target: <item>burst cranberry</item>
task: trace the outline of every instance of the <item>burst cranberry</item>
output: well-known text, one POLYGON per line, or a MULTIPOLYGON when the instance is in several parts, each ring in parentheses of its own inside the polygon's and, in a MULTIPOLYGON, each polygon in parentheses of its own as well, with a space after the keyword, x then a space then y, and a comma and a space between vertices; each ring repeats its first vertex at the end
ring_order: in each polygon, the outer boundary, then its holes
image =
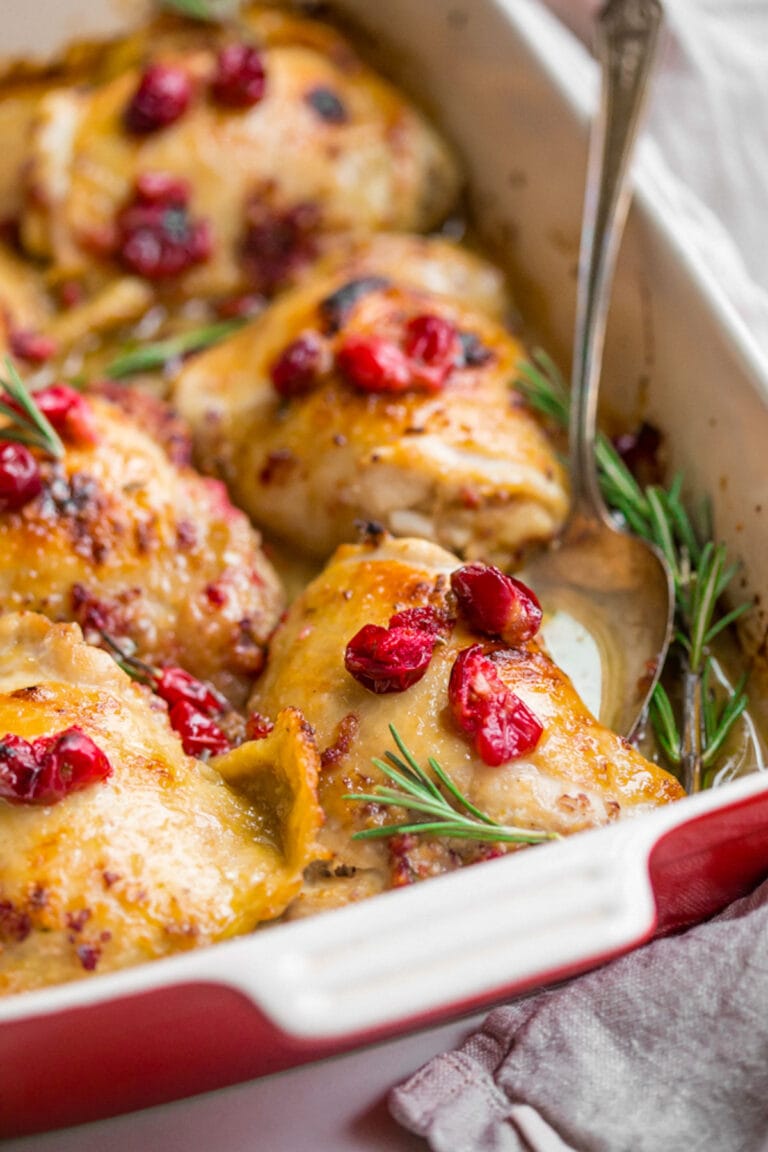
POLYGON ((205 715, 187 700, 180 699, 170 708, 169 717, 171 725, 180 737, 184 751, 187 755, 205 759, 209 756, 223 753, 229 750, 230 744, 222 729, 211 719, 205 715))
POLYGON ((136 203, 169 207, 187 207, 190 195, 190 188, 188 183, 185 179, 166 172, 153 170, 141 173, 136 179, 134 189, 134 198, 136 203))
POLYGON ((192 705, 196 710, 208 715, 216 715, 224 711, 226 706, 221 696, 216 691, 181 668, 174 666, 167 666, 157 670, 152 680, 153 691, 171 706, 180 701, 184 701, 192 705))
POLYGON ((257 712, 252 712, 249 716, 246 723, 246 735, 249 740, 257 740, 266 738, 274 729, 274 724, 270 719, 257 712))
POLYGON ((107 757, 91 738, 74 726, 50 737, 42 737, 30 743, 16 736, 8 735, 0 738, 0 796, 14 803, 49 805, 57 802, 71 793, 108 778, 113 771, 107 757))
POLYGON ((40 767, 37 761, 34 748, 29 742, 14 734, 8 734, 0 738, 0 797, 11 802, 22 803, 32 803, 35 783, 40 767))
POLYGON ((289 282, 296 272, 317 256, 317 234, 320 222, 319 208, 311 202, 302 203, 281 211, 272 207, 257 195, 248 206, 246 214, 246 228, 241 247, 242 260, 253 289, 268 296, 289 282))
POLYGON ((37 803, 52 803, 73 791, 81 790, 91 784, 107 779, 112 773, 112 768, 107 757, 94 741, 78 728, 73 726, 54 736, 42 739, 34 742, 42 766, 36 799, 37 803))
POLYGON ((57 343, 52 337, 30 330, 21 329, 12 331, 10 338, 10 348, 14 356, 36 365, 43 364, 54 356, 57 351, 57 343))
POLYGON ((462 614, 473 629, 490 636, 499 636, 511 645, 519 645, 533 638, 541 624, 542 612, 539 602, 533 591, 520 581, 503 573, 496 567, 474 562, 455 570, 451 576, 451 586, 462 614))
POLYGON ((205 261, 211 256, 212 242, 208 221, 191 219, 188 210, 188 190, 185 183, 162 173, 145 173, 137 182, 133 200, 122 209, 117 218, 117 250, 120 260, 128 269, 149 280, 155 281, 175 277, 197 264, 205 261))
POLYGON ((458 331, 450 321, 431 314, 422 314, 411 319, 406 327, 404 343, 405 354, 412 362, 411 367, 415 382, 425 388, 436 391, 443 387, 448 377, 461 357, 461 344, 458 331))
POLYGON ((65 438, 80 444, 92 445, 98 440, 92 407, 87 399, 74 389, 64 384, 55 384, 34 393, 35 402, 42 413, 49 421, 53 428, 65 438))
POLYGON ((478 728, 481 705, 506 691, 494 664, 484 653, 480 645, 474 645, 459 652, 452 668, 448 688, 449 706, 454 719, 462 731, 473 736, 478 728))
POLYGON ((62 308, 66 310, 76 307, 83 302, 85 291, 82 283, 74 279, 70 279, 61 282, 58 288, 58 292, 59 302, 62 308))
POLYGON ((189 75, 180 67, 155 63, 145 69, 135 92, 124 111, 124 125, 129 132, 138 135, 151 134, 175 122, 187 111, 192 95, 192 85, 189 75))
POLYGON ((416 628, 427 632, 435 636, 443 636, 449 632, 453 622, 447 613, 429 606, 424 606, 404 610, 394 614, 389 621, 389 628, 416 628))
POLYGON ((14 511, 24 506, 37 496, 42 487, 41 473, 36 459, 24 445, 14 442, 0 441, 0 512, 14 511))
POLYGON ((251 106, 261 101, 265 94, 266 80, 264 61, 260 52, 252 46, 242 43, 231 43, 223 48, 218 54, 216 72, 211 83, 211 93, 216 102, 229 108, 243 108, 251 106))
POLYGON ((311 390, 321 370, 324 357, 324 343, 318 334, 310 331, 305 333, 287 346, 272 365, 270 372, 272 382, 277 392, 282 396, 288 398, 301 395, 311 390))
POLYGON ((497 766, 533 751, 543 731, 542 725, 530 709, 513 693, 506 688, 493 663, 483 652, 478 644, 459 652, 451 672, 448 691, 450 709, 456 723, 463 732, 473 737, 476 750, 483 761, 490 766, 497 766))
POLYGON ((479 710, 478 726, 474 735, 475 746, 479 756, 487 766, 495 767, 525 755, 535 748, 543 732, 543 727, 538 719, 518 696, 506 690, 503 694, 483 703, 479 710))
POLYGON ((348 672, 367 689, 377 694, 384 694, 404 691, 421 679, 429 665, 437 638, 431 633, 422 629, 402 627, 386 628, 374 625, 366 625, 348 642, 345 653, 345 666, 348 672))
POLYGON ((398 393, 406 391, 413 386, 412 373, 407 359, 402 350, 389 340, 377 336, 347 335, 336 352, 336 363, 339 370, 348 382, 360 390, 369 393, 398 393))
POLYGON ((617 451, 633 475, 640 480, 643 487, 662 483, 663 471, 660 457, 662 445, 662 436, 658 429, 644 421, 635 431, 619 435, 613 442, 617 451))

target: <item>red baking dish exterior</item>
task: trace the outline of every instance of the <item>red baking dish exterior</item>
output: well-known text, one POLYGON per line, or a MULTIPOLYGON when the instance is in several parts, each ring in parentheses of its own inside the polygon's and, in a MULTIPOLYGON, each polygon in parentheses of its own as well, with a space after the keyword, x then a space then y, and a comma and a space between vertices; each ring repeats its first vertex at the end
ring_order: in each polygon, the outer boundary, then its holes
MULTIPOLYGON (((704 918, 749 890, 768 873, 768 791, 762 779, 753 778, 679 804, 627 827, 617 826, 524 854, 526 868, 514 868, 515 860, 496 860, 464 874, 497 914, 481 911, 482 931, 465 931, 467 900, 447 876, 405 893, 391 893, 365 906, 377 913, 381 935, 364 929, 368 947, 359 948, 356 908, 269 930, 253 938, 115 976, 14 998, 6 1003, 0 1031, 0 1136, 5 1137, 62 1127, 160 1103, 281 1070, 454 1017, 597 966, 652 937, 704 918), (407 984, 414 960, 413 925, 428 917, 435 893, 450 902, 454 948, 446 955, 439 940, 425 946, 432 996, 395 996, 382 1004, 380 990, 407 984), (532 919, 526 902, 547 905, 549 912, 528 957, 523 936, 532 919), (338 979, 327 959, 347 950, 355 961, 338 979), (259 976, 283 964, 289 972, 283 988, 259 976), (344 1003, 358 996, 364 1008, 345 1020, 344 1003), (565 892, 565 876, 576 881, 565 892)), ((447 911, 439 906, 436 917, 447 920, 447 911)))
MULTIPOLYGON (((351 907, 138 968, 0 1001, 0 1136, 20 1135, 114 1115, 276 1071, 451 1018, 591 968, 651 938, 709 916, 768 874, 768 778, 758 773, 638 819, 499 859, 351 907)), ((506 254, 519 281, 527 284, 539 328, 555 351, 566 350, 573 323, 573 258, 577 248, 591 74, 586 60, 532 0, 429 0, 415 6, 411 0, 339 0, 338 6, 368 31, 368 45, 383 40, 393 71, 434 109, 466 158, 479 221, 495 252, 506 254)), ((616 407, 634 411, 641 391, 648 414, 667 432, 672 464, 684 468, 693 496, 712 493, 717 531, 742 561, 747 591, 760 591, 768 575, 768 539, 756 510, 768 504, 766 369, 720 293, 682 245, 654 192, 654 173, 640 161, 638 195, 619 269, 607 351, 616 407)), ((28 0, 21 13, 6 14, 6 42, 12 50, 49 50, 60 38, 107 23, 109 0, 28 0)), ((754 631, 765 630, 758 611, 754 631)))

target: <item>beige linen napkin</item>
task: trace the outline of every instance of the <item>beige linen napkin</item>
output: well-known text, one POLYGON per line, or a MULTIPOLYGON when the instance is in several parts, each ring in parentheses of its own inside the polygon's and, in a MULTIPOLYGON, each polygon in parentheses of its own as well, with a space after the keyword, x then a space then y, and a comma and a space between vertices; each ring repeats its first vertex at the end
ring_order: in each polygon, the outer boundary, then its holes
POLYGON ((390 1111, 401 1124, 425 1138, 434 1152, 561 1152, 571 1148, 583 1152, 760 1152, 768 1135, 768 881, 752 895, 735 903, 717 918, 677 936, 660 939, 607 966, 566 985, 495 1010, 460 1050, 438 1056, 390 1095, 390 1111))

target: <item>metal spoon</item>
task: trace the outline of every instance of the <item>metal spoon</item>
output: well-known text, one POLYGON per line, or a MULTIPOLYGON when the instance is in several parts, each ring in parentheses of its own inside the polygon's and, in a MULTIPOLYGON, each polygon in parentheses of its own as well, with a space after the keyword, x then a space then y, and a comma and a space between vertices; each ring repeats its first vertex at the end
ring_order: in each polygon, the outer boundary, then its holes
POLYGON ((618 250, 631 196, 628 174, 661 21, 659 0, 609 0, 598 17, 597 45, 601 68, 601 103, 591 133, 580 250, 569 437, 573 509, 563 537, 552 549, 531 559, 522 577, 538 592, 546 613, 574 618, 592 637, 600 654, 601 680, 599 718, 616 731, 627 736, 634 730, 657 680, 669 643, 674 602, 671 575, 660 553, 651 545, 618 529, 601 497, 595 459, 597 397, 610 289, 618 250))

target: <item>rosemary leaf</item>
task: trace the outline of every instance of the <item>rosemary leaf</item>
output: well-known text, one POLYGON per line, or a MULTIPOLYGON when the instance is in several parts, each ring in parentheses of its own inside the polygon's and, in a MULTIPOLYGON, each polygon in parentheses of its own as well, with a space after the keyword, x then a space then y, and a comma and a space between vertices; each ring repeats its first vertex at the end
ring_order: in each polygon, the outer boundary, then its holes
POLYGON ((495 823, 492 818, 474 805, 467 797, 462 794, 448 774, 442 768, 434 757, 430 757, 428 763, 444 786, 460 805, 481 822, 491 825, 495 823))
POLYGON ((730 696, 718 712, 713 696, 709 694, 705 697, 704 712, 705 733, 707 731, 706 747, 702 755, 702 764, 705 769, 710 769, 714 764, 717 756, 734 725, 748 706, 748 698, 744 690, 747 678, 745 673, 741 678, 730 696))
POLYGON ((353 793, 345 795, 343 799, 402 808, 410 812, 419 812, 436 819, 387 825, 361 830, 353 835, 354 839, 378 839, 407 833, 439 835, 481 841, 531 844, 559 838, 557 834, 499 824, 472 804, 433 756, 429 758, 429 766, 450 794, 445 795, 432 778, 418 763, 403 741, 394 725, 389 725, 390 732, 401 756, 387 750, 386 759, 374 758, 372 762, 397 788, 377 785, 372 793, 353 793))
POLYGON ((666 691, 661 683, 657 683, 650 701, 650 713, 656 736, 666 757, 673 766, 678 767, 681 762, 681 752, 682 742, 670 700, 666 691))
POLYGON ((215 20, 216 16, 212 12, 207 0, 159 0, 160 6, 169 9, 176 11, 180 14, 192 19, 209 22, 215 20))
POLYGON ((709 646, 714 638, 750 610, 751 605, 747 603, 742 603, 720 618, 712 626, 707 633, 705 639, 705 643, 709 646))
POLYGON ((389 838, 401 834, 421 834, 444 835, 456 839, 463 839, 487 842, 523 843, 534 844, 555 838, 554 834, 546 834, 508 826, 496 825, 489 828, 479 824, 468 827, 460 826, 450 820, 429 822, 421 821, 409 824, 387 825, 362 830, 353 834, 353 839, 359 840, 389 838))
POLYGON ((7 378, 0 378, 0 396, 5 394, 13 404, 0 401, 0 413, 9 419, 9 424, 2 428, 2 438, 38 448, 54 459, 61 459, 64 454, 64 446, 60 438, 48 420, 40 410, 33 397, 20 377, 12 361, 7 357, 5 363, 7 378))
POLYGON ((106 373, 112 379, 118 380, 136 374, 164 368, 167 364, 195 352, 200 351, 217 343, 243 326, 246 320, 238 317, 218 322, 160 341, 139 346, 128 350, 118 357, 107 366, 106 373))

